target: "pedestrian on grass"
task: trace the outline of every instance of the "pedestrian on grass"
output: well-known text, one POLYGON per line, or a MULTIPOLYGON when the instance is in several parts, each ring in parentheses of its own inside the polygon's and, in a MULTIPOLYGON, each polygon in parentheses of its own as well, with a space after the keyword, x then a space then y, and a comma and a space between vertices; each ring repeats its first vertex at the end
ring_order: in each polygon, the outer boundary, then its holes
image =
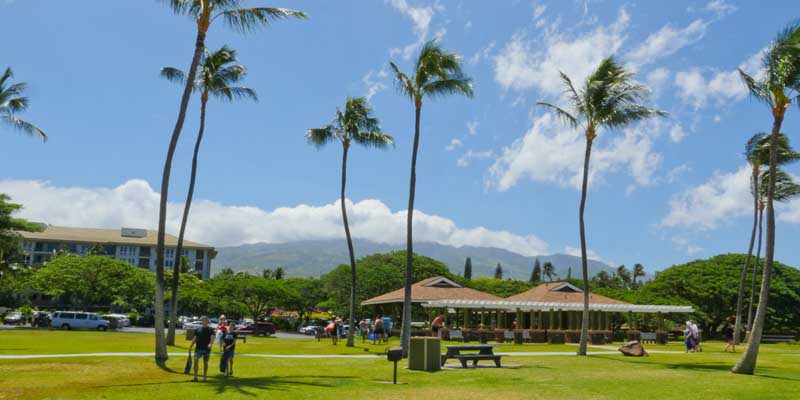
POLYGON ((726 344, 723 350, 725 352, 727 352, 729 348, 735 353, 736 351, 734 339, 734 330, 733 326, 735 322, 735 319, 731 318, 726 324, 725 328, 723 330, 723 334, 725 334, 726 344))
POLYGON ((235 326, 233 321, 229 321, 225 335, 223 341, 224 345, 223 356, 227 361, 227 367, 225 372, 225 376, 233 376, 234 355, 236 343, 238 336, 235 330, 235 326))
POLYGON ((695 352, 702 352, 702 348, 700 345, 700 340, 699 329, 697 325, 697 324, 690 320, 690 321, 692 332, 693 347, 695 352))
POLYGON ((437 337, 441 337, 441 329, 444 328, 444 319, 443 315, 439 315, 431 322, 431 327, 433 335, 437 337))
POLYGON ((691 352, 689 351, 694 352, 694 346, 692 336, 693 332, 691 328, 691 323, 690 321, 686 321, 685 330, 684 328, 685 345, 686 349, 685 351, 686 353, 691 352))
POLYGON ((214 330, 210 327, 208 318, 204 316, 201 320, 202 324, 201 328, 196 331, 193 339, 188 350, 191 352, 193 346, 195 346, 194 363, 194 376, 193 381, 198 382, 198 362, 200 358, 203 358, 203 380, 205 383, 208 369, 208 362, 211 354, 212 340, 214 336, 214 330))
POLYGON ((227 331, 228 326, 227 325, 227 321, 225 315, 221 315, 219 318, 219 323, 217 327, 216 336, 216 341, 219 347, 219 351, 222 352, 223 350, 223 338, 227 331))
POLYGON ((382 340, 384 335, 385 331, 384 321, 379 313, 375 318, 373 325, 373 345, 376 344, 376 340, 382 340))

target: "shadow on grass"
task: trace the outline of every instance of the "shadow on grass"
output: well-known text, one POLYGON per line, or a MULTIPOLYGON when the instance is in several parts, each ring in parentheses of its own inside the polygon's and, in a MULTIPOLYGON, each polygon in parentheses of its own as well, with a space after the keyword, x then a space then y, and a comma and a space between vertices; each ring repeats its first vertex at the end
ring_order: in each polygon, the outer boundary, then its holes
POLYGON ((110 385, 99 385, 93 387, 98 389, 111 388, 152 386, 177 384, 186 385, 195 385, 208 386, 212 387, 217 394, 225 394, 229 392, 235 392, 242 395, 252 396, 256 396, 255 390, 268 391, 286 391, 293 387, 301 386, 322 387, 333 387, 337 385, 325 381, 332 380, 351 380, 357 378, 353 376, 316 376, 306 375, 266 377, 209 377, 208 381, 204 382, 195 382, 191 381, 192 375, 186 375, 187 379, 183 381, 151 382, 145 383, 110 385))
MULTIPOLYGON (((645 359, 620 358, 611 356, 596 355, 591 357, 612 361, 620 362, 630 364, 641 364, 650 365, 667 369, 698 371, 711 371, 730 372, 733 365, 729 363, 664 363, 645 361, 645 359)), ((757 368, 757 373, 753 376, 771 379, 794 381, 800 382, 800 378, 794 378, 771 375, 763 374, 759 374, 757 368)))

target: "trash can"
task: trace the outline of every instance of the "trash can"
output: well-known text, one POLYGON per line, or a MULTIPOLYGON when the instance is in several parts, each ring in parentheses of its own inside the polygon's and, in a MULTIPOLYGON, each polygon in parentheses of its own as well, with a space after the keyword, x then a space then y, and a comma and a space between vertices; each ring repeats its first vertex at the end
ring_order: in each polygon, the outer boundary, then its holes
POLYGON ((190 328, 191 329, 186 329, 185 333, 186 337, 186 340, 189 341, 193 340, 195 335, 196 329, 190 328))
POLYGON ((408 358, 409 362, 408 367, 410 370, 429 371, 439 371, 441 368, 441 339, 434 337, 411 337, 409 347, 408 358))

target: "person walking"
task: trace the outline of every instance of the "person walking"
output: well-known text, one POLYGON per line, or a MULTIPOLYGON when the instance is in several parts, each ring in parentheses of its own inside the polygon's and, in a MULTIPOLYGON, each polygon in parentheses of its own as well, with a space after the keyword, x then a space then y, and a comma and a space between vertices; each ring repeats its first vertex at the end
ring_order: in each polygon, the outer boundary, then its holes
POLYGON ((208 318, 204 316, 201 320, 202 324, 201 328, 196 331, 189 348, 190 353, 194 345, 195 348, 194 361, 194 376, 193 381, 198 382, 198 362, 200 358, 203 358, 203 380, 205 383, 208 369, 208 362, 210 357, 212 345, 212 340, 214 336, 214 330, 210 327, 208 318))
POLYGON ((444 326, 444 319, 443 315, 439 315, 431 322, 431 327, 433 335, 437 337, 441 337, 441 330, 444 326))
POLYGON ((379 313, 375 318, 373 325, 373 331, 374 335, 372 344, 375 345, 377 340, 382 340, 385 330, 384 321, 379 313))
POLYGON ((334 317, 329 323, 326 327, 325 330, 327 334, 331 337, 332 343, 334 345, 338 344, 337 343, 336 322, 334 317))
POLYGON ((224 314, 219 317, 219 325, 218 323, 215 339, 219 347, 219 351, 222 352, 223 350, 223 338, 227 331, 228 326, 227 325, 227 320, 224 314))
POLYGON ((733 327, 735 323, 735 319, 731 318, 726 324, 725 328, 723 329, 723 333, 725 337, 726 343, 725 347, 723 349, 724 352, 727 352, 730 348, 734 354, 736 350, 734 339, 734 329, 733 327))
POLYGON ((686 350, 685 351, 688 355, 689 351, 694 352, 694 346, 692 336, 691 322, 690 321, 686 321, 685 329, 684 330, 685 342, 685 346, 686 350))
POLYGON ((359 324, 359 332, 363 343, 367 341, 370 331, 370 326, 369 322, 365 319, 362 319, 359 324))
POLYGON ((227 363, 226 371, 225 372, 225 376, 233 376, 234 354, 238 335, 235 331, 235 326, 233 321, 229 321, 225 335, 223 339, 224 346, 223 355, 223 359, 225 359, 227 363))
POLYGON ((689 321, 691 325, 692 332, 693 346, 695 352, 702 352, 702 348, 700 345, 699 327, 692 321, 689 321))

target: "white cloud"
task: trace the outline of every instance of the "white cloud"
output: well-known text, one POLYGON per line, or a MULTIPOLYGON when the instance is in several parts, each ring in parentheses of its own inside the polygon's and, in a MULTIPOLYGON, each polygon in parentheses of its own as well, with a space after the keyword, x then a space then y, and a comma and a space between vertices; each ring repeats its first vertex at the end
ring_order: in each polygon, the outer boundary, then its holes
POLYGON ((690 239, 682 236, 674 236, 671 240, 676 247, 684 251, 689 255, 694 255, 704 251, 704 249, 698 246, 693 245, 690 239))
POLYGON ((681 49, 698 41, 705 35, 708 23, 700 19, 698 19, 683 28, 675 28, 669 24, 664 26, 660 30, 649 35, 644 42, 626 55, 627 59, 636 65, 645 65, 653 62, 661 58, 669 56, 681 49))
POLYGON ((533 17, 534 19, 538 19, 543 15, 547 8, 547 6, 542 4, 534 4, 533 7, 533 17))
POLYGON ((483 60, 489 59, 490 55, 496 44, 495 40, 491 42, 471 56, 468 62, 472 65, 476 65, 483 60))
POLYGON ((490 150, 488 151, 476 152, 472 150, 469 150, 461 156, 456 162, 457 166, 464 168, 471 164, 472 160, 476 160, 492 158, 494 157, 494 153, 490 150))
POLYGON ((675 123, 671 128, 669 133, 670 139, 673 143, 679 143, 685 138, 686 134, 682 126, 678 123, 675 123))
POLYGON ((707 11, 713 12, 717 17, 721 17, 727 15, 736 11, 737 7, 728 3, 724 0, 712 0, 703 8, 707 11))
POLYGON ((693 169, 687 164, 682 164, 673 168, 666 174, 666 178, 667 182, 671 184, 676 182, 680 176, 691 171, 693 169))
POLYGON ((494 58, 495 64, 495 80, 505 89, 524 90, 535 88, 542 90, 546 95, 559 96, 563 90, 563 85, 558 72, 563 71, 575 82, 581 82, 597 65, 602 59, 617 52, 625 40, 625 34, 630 18, 625 10, 621 9, 615 22, 607 26, 599 26, 592 31, 572 39, 557 33, 544 35, 544 47, 540 41, 528 39, 524 33, 517 33, 512 38, 494 58))
POLYGON ((463 145, 463 143, 460 139, 456 138, 452 138, 450 142, 445 148, 447 151, 451 151, 463 145))
POLYGON ((646 81, 647 85, 650 89, 655 97, 660 96, 663 90, 665 85, 669 79, 671 73, 668 69, 660 67, 649 72, 646 76, 646 81))
MULTIPOLYGON (((410 6, 406 0, 386 0, 393 8, 402 13, 412 20, 413 26, 413 31, 417 38, 416 41, 401 48, 394 48, 389 51, 392 56, 399 55, 405 60, 409 60, 414 53, 423 45, 427 38, 432 20, 436 12, 444 10, 442 5, 436 3, 432 6, 422 6, 418 7, 410 6)), ((441 29, 437 34, 440 36, 444 36, 445 30, 441 29)))
POLYGON ((470 121, 466 123, 467 130, 469 135, 471 136, 475 136, 477 134, 477 130, 479 123, 478 121, 470 121))
MULTIPOLYGON (((675 83, 678 88, 681 99, 690 104, 696 109, 704 108, 710 105, 722 106, 747 98, 748 92, 740 77, 738 70, 722 71, 714 70, 707 79, 699 68, 692 68, 688 70, 680 71, 675 74, 675 83)), ((747 58, 738 67, 758 79, 764 75, 760 62, 763 53, 763 49, 747 58)))
POLYGON ((731 173, 725 173, 715 172, 709 180, 702 184, 688 189, 672 198, 669 203, 670 211, 661 221, 661 226, 672 227, 684 226, 704 230, 716 229, 721 224, 732 218, 750 214, 752 210, 752 197, 749 190, 751 170, 750 166, 744 165, 735 172, 731 173))
POLYGON ((373 96, 387 88, 387 84, 385 82, 386 77, 388 76, 386 71, 382 69, 377 72, 371 70, 362 78, 362 82, 366 88, 366 96, 367 100, 371 100, 373 96))
MULTIPOLYGON (((504 149, 489 170, 488 185, 504 191, 516 185, 520 179, 526 178, 538 182, 552 183, 579 188, 582 180, 585 139, 583 133, 566 127, 551 114, 547 113, 534 120, 533 125, 523 136, 504 149)), ((655 119, 645 125, 623 130, 618 133, 602 132, 601 137, 610 136, 595 143, 590 166, 590 183, 601 180, 605 174, 626 168, 638 186, 652 183, 652 176, 663 158, 653 151, 653 139, 660 134, 661 123, 655 119)))
MULTIPOLYGON (((563 254, 565 254, 577 257, 582 257, 581 248, 577 247, 566 246, 562 251, 563 254)), ((615 263, 610 262, 604 259, 597 253, 591 249, 587 249, 587 257, 590 259, 600 261, 610 265, 614 265, 615 263)))
MULTIPOLYGON (((159 196, 145 180, 134 179, 114 188, 58 187, 46 182, 19 180, 0 180, 0 192, 9 194, 15 202, 25 205, 20 217, 62 226, 110 228, 128 227, 155 228, 157 221, 159 196)), ((313 239, 344 238, 341 223, 341 209, 338 201, 318 206, 304 205, 277 208, 271 211, 251 206, 231 206, 208 200, 196 199, 193 204, 186 236, 192 240, 222 246, 261 242, 274 243, 313 239)), ((416 240, 434 242, 456 246, 486 246, 502 248, 529 256, 548 253, 548 246, 544 241, 533 235, 519 235, 504 231, 490 230, 484 227, 460 228, 450 219, 416 210, 414 228, 416 240)), ((348 200, 349 218, 354 237, 386 243, 399 244, 405 243, 406 227, 406 210, 392 211, 381 200, 369 199, 353 203, 348 200)), ((173 233, 178 231, 183 204, 168 203, 167 231, 173 233)))

